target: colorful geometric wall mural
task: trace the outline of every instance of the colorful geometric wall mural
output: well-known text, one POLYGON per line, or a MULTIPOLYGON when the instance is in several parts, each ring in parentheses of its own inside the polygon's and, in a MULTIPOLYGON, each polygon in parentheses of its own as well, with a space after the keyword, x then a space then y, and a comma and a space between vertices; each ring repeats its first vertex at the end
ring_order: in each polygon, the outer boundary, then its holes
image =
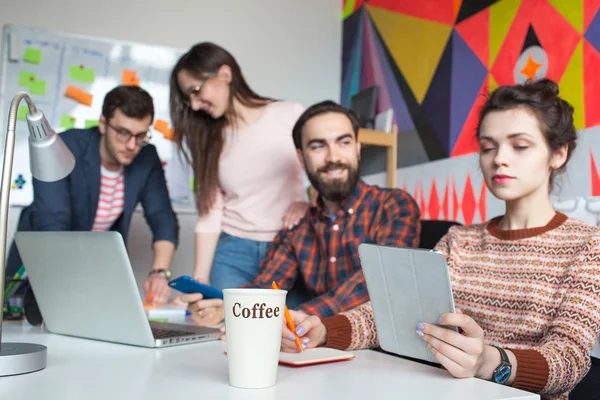
POLYGON ((559 83, 561 95, 576 108, 575 122, 578 129, 600 125, 600 0, 368 0, 346 0, 344 4, 343 41, 342 104, 349 105, 352 96, 362 89, 375 85, 380 87, 377 113, 392 108, 401 136, 403 131, 416 130, 430 161, 473 153, 479 149, 474 137, 479 108, 489 91, 501 85, 548 77, 559 83))

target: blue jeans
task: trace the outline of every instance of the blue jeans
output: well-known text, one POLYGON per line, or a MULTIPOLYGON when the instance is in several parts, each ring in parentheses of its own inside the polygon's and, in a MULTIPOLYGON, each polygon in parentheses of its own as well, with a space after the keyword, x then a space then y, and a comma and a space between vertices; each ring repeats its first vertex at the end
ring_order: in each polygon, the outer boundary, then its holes
MULTIPOLYGON (((210 280, 211 286, 221 290, 227 288, 236 288, 252 281, 257 275, 260 264, 265 257, 269 249, 271 242, 260 242, 236 237, 222 232, 219 238, 213 261, 210 280)), ((297 283, 288 293, 286 297, 286 302, 289 308, 295 309, 300 304, 304 303, 310 299, 303 286, 297 283)))
POLYGON ((220 290, 227 288, 236 288, 250 282, 256 277, 258 269, 269 248, 271 242, 260 242, 236 237, 222 232, 219 238, 212 265, 210 281, 212 286, 220 290))

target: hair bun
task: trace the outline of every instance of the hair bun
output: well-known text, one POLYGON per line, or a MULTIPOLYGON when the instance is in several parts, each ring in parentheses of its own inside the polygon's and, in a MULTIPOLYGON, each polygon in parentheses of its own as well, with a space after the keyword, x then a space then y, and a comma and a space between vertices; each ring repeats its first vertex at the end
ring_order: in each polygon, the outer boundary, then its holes
POLYGON ((526 84, 533 89, 538 90, 543 93, 543 97, 558 97, 559 92, 559 88, 558 84, 548 78, 544 78, 530 83, 526 84))

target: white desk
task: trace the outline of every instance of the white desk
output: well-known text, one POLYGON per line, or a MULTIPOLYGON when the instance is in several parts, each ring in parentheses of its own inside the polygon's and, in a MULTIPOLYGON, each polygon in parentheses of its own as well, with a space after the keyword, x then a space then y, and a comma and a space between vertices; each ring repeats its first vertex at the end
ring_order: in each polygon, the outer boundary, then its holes
POLYGON ((462 400, 507 399, 533 400, 540 399, 537 395, 477 379, 454 379, 445 371, 369 350, 355 352, 356 358, 350 361, 299 368, 280 367, 276 386, 268 389, 254 390, 236 389, 228 385, 227 364, 223 344, 217 341, 159 349, 148 349, 68 337, 46 333, 25 323, 10 322, 3 325, 3 341, 24 341, 43 344, 48 347, 48 361, 46 369, 30 374, 0 378, 0 398, 26 400, 66 400, 125 399, 129 400, 178 399, 248 399, 273 400, 277 399, 296 400, 337 399, 387 399, 412 398, 421 400, 442 398, 462 400))

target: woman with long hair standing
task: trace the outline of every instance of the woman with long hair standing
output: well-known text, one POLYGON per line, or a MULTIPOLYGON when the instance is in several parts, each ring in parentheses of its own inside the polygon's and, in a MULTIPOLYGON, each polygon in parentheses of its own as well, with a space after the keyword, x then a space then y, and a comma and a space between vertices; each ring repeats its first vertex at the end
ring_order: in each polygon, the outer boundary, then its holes
POLYGON ((193 169, 198 212, 199 216, 196 228, 196 250, 194 277, 219 289, 238 287, 252 280, 274 237, 283 228, 290 228, 299 222, 308 207, 305 200, 301 165, 297 157, 291 134, 292 128, 304 109, 299 103, 280 101, 258 95, 248 85, 236 60, 228 51, 212 43, 198 43, 181 57, 172 71, 170 85, 170 106, 176 142, 193 169))

